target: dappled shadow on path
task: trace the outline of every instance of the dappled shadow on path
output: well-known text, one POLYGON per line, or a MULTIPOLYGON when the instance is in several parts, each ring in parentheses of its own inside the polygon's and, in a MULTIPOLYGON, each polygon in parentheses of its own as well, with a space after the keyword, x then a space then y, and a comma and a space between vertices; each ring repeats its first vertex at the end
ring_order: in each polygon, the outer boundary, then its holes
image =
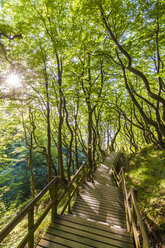
POLYGON ((123 197, 121 189, 117 187, 112 176, 111 177, 110 172, 112 165, 110 157, 102 164, 100 166, 95 173, 94 178, 94 183, 88 181, 84 186, 83 190, 80 195, 77 199, 75 204, 73 208, 73 213, 76 215, 104 223, 109 224, 110 226, 126 228, 125 215, 123 197))

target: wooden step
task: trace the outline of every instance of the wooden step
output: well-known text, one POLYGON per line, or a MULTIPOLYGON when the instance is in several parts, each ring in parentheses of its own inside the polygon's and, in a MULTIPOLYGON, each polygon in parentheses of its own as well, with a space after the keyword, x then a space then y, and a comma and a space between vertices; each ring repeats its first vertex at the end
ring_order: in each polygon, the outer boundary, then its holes
POLYGON ((96 221, 91 220, 87 220, 78 216, 73 216, 71 213, 70 215, 66 215, 62 216, 61 215, 57 215, 55 219, 59 219, 63 221, 63 220, 76 224, 80 224, 85 227, 95 228, 96 229, 100 232, 102 230, 106 232, 107 232, 107 236, 109 232, 116 233, 116 235, 123 236, 130 240, 130 236, 126 231, 125 229, 121 228, 117 227, 119 228, 109 226, 107 223, 102 224, 100 230, 100 224, 96 221))
POLYGON ((107 185, 107 187, 100 185, 102 186, 93 185, 93 187, 87 185, 85 186, 84 187, 84 192, 85 190, 91 192, 89 191, 94 192, 98 191, 100 193, 104 193, 106 192, 109 196, 109 194, 113 194, 113 193, 117 195, 115 196, 123 196, 122 190, 120 188, 116 187, 109 186, 109 188, 107 185))
POLYGON ((37 247, 47 247, 51 248, 62 247, 84 248, 86 247, 109 248, 113 247, 120 248, 134 248, 133 244, 132 239, 125 234, 123 230, 118 231, 114 229, 113 230, 106 226, 97 222, 92 221, 92 222, 81 218, 77 216, 73 216, 57 216, 54 221, 50 226, 43 238, 37 247))
POLYGON ((100 206, 105 206, 107 208, 113 208, 121 210, 119 211, 124 211, 124 204, 120 202, 114 200, 112 201, 113 200, 110 201, 106 200, 102 200, 102 197, 101 199, 88 196, 84 195, 81 195, 81 196, 77 198, 76 202, 81 202, 85 204, 85 203, 91 205, 95 206, 95 205, 99 207, 100 206), (90 203, 92 204, 89 204, 90 203))
POLYGON ((123 205, 124 205, 124 200, 123 195, 118 196, 116 195, 114 194, 116 193, 112 193, 108 195, 105 193, 107 192, 103 193, 88 191, 88 192, 86 191, 82 191, 84 192, 80 193, 81 198, 83 198, 83 196, 89 197, 93 198, 92 197, 95 199, 99 199, 99 201, 101 197, 102 201, 107 201, 113 203, 115 201, 121 202, 119 203, 123 205))
POLYGON ((91 209, 98 212, 111 212, 112 209, 112 213, 114 210, 114 213, 123 215, 124 216, 125 216, 125 212, 124 208, 120 206, 120 203, 119 205, 115 204, 108 205, 106 204, 93 202, 89 200, 90 201, 86 201, 82 200, 79 197, 79 200, 77 200, 73 207, 73 208, 77 206, 83 207, 84 209, 88 208, 86 209, 91 209))
POLYGON ((76 209, 73 213, 74 215, 84 218, 100 222, 101 223, 107 223, 112 226, 116 226, 124 228, 126 228, 126 225, 125 221, 117 219, 116 220, 114 219, 109 216, 105 216, 105 217, 99 215, 99 216, 94 214, 90 214, 85 212, 76 211, 76 209))
POLYGON ((73 213, 76 210, 83 211, 81 212, 86 211, 87 213, 91 213, 96 214, 102 216, 109 216, 113 218, 117 218, 118 216, 122 221, 122 219, 125 220, 125 214, 122 213, 118 211, 114 211, 114 209, 109 209, 106 211, 105 209, 101 208, 97 209, 99 208, 90 208, 81 204, 79 205, 80 204, 75 204, 73 208, 73 213))
MULTIPOLYGON (((54 220, 38 245, 37 248, 58 248, 62 247, 75 248, 86 248, 90 247, 97 248, 134 248, 133 238, 126 233, 126 225, 124 203, 124 199, 122 191, 115 183, 113 177, 109 174, 113 163, 110 156, 106 158, 106 161, 96 170, 94 177, 94 182, 86 182, 81 188, 78 196, 72 209, 73 214, 62 216, 57 215, 54 220)), ((116 156, 115 151, 112 155, 116 156)))

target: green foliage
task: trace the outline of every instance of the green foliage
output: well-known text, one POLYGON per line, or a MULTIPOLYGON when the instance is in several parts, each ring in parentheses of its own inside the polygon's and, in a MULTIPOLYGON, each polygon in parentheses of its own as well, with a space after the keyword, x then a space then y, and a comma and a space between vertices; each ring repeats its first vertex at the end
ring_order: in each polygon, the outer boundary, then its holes
POLYGON ((137 200, 139 204, 140 209, 143 215, 151 227, 151 229, 157 236, 157 242, 162 242, 163 237, 164 236, 160 237, 165 227, 164 222, 164 215, 165 203, 164 199, 165 189, 165 152, 158 149, 154 146, 149 145, 138 152, 130 154, 128 158, 129 159, 129 163, 126 167, 127 182, 127 186, 135 188, 137 195, 137 200))
MULTIPOLYGON (((58 162, 59 134, 62 138, 62 152, 65 176, 68 172, 69 156, 69 145, 73 131, 72 149, 71 174, 77 169, 75 165, 85 160, 90 150, 93 164, 97 164, 102 154, 109 152, 113 138, 116 137, 112 148, 118 150, 122 147, 127 151, 137 151, 147 144, 156 144, 164 150, 165 124, 165 104, 163 100, 165 95, 164 71, 165 47, 165 14, 164 1, 118 0, 40 0, 32 1, 16 0, 5 1, 0 5, 0 32, 5 34, 0 36, 0 88, 0 173, 1 199, 0 204, 3 214, 19 206, 30 197, 30 184, 34 173, 34 182, 36 191, 40 190, 47 182, 47 176, 51 162, 53 174, 60 171, 58 162), (22 75, 22 87, 18 89, 6 86, 6 78, 11 71, 22 75), (138 71, 148 80, 148 87, 144 80, 133 72, 138 71), (29 169, 30 151, 32 151, 31 172, 29 169), (22 34, 22 39, 11 39, 15 35, 22 34), (131 70, 128 61, 129 55, 131 59, 131 70), (66 111, 68 114, 69 129, 68 127, 66 111), (91 119, 91 125, 89 125, 89 115, 91 119), (61 128, 58 126, 62 120, 61 128)), ((160 165, 153 160, 157 153, 146 157, 140 152, 139 160, 141 165, 133 165, 129 176, 139 189, 146 202, 142 207, 150 219, 154 219, 156 225, 161 225, 161 216, 156 217, 158 209, 163 207, 157 196, 162 189, 164 182, 159 171, 160 165), (144 187, 151 181, 156 189, 152 190, 144 187), (156 170, 160 176, 159 180, 153 177, 156 170), (147 161, 155 162, 154 166, 147 165, 147 161), (154 207, 147 207, 150 201, 154 207), (144 195, 145 190, 151 197, 144 195)))
MULTIPOLYGON (((23 142, 14 143, 8 144, 5 152, 7 159, 3 161, 0 171, 0 203, 1 207, 0 210, 0 214, 2 221, 0 227, 1 228, 9 221, 11 220, 11 216, 14 214, 16 209, 20 209, 31 197, 30 186, 30 174, 28 166, 28 151, 25 147, 23 142)), ((47 183, 47 169, 43 158, 42 162, 42 156, 38 157, 38 154, 34 153, 33 158, 33 162, 35 182, 36 191, 40 191, 47 183)))

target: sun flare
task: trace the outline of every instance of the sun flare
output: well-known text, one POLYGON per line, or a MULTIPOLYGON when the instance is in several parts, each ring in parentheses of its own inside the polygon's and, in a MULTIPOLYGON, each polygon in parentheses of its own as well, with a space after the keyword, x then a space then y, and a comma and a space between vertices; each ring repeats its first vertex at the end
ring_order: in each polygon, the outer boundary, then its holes
POLYGON ((16 88, 21 87, 21 79, 19 75, 17 74, 12 73, 8 75, 6 82, 8 86, 16 88))

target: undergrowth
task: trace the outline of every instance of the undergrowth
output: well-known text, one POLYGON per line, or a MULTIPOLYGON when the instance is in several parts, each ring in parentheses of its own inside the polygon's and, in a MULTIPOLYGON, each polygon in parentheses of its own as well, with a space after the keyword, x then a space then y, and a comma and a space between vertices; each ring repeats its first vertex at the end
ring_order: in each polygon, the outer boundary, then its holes
POLYGON ((151 244, 153 248, 159 248, 165 247, 165 186, 165 151, 158 150, 155 146, 147 146, 138 152, 130 154, 128 157, 129 162, 126 167, 126 172, 127 184, 128 188, 132 187, 136 190, 138 203, 149 233, 151 244))
MULTIPOLYGON (((1 244, 2 247, 9 248, 17 248, 23 238, 27 233, 28 221, 28 216, 26 215, 13 230, 9 234, 4 240, 1 244)), ((28 202, 28 201, 17 208, 13 206, 9 211, 5 213, 5 215, 1 213, 2 214, 1 218, 2 217, 0 226, 0 230, 4 228, 19 212, 28 202)), ((38 203, 36 207, 35 205, 34 212, 34 216, 35 222, 37 221, 42 214, 49 203, 50 201, 49 192, 47 192, 38 203)), ((45 219, 44 220, 37 229, 35 233, 35 247, 36 247, 40 240, 43 234, 45 233, 49 226, 51 221, 51 211, 49 211, 49 212, 45 219)), ((67 198, 67 194, 65 195, 58 206, 57 213, 58 214, 60 214, 66 202, 67 198)), ((76 197, 77 194, 75 194, 72 199, 70 203, 72 209, 72 207, 75 201, 76 197)), ((64 214, 68 214, 68 206, 65 211, 64 214)), ((63 193, 60 189, 59 194, 63 193)))

